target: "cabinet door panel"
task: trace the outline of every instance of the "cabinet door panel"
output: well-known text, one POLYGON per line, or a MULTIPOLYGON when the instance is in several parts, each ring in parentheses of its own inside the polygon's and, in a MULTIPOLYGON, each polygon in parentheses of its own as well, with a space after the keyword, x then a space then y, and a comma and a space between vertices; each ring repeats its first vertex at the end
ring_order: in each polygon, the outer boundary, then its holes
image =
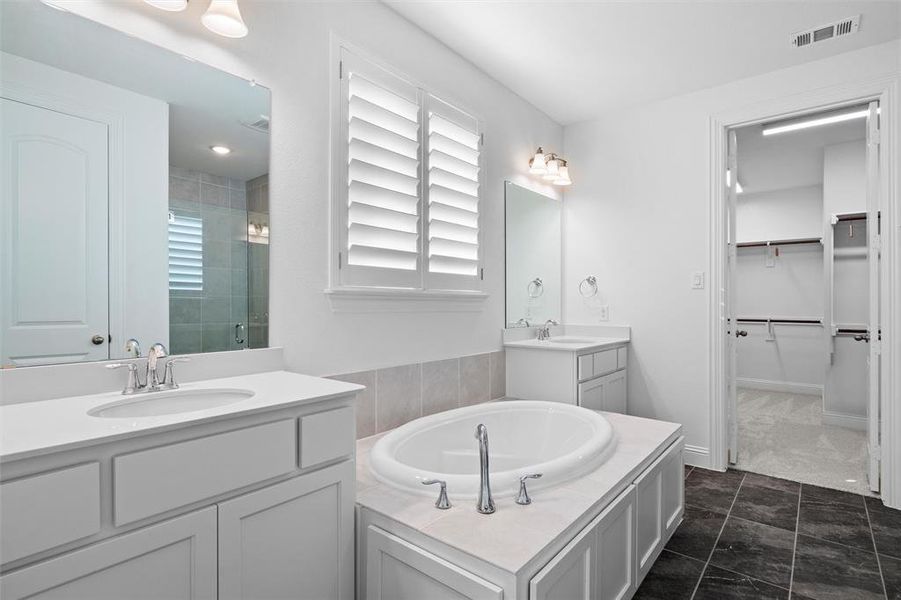
POLYGON ((662 501, 663 523, 666 540, 670 537, 681 521, 684 511, 684 438, 680 438, 669 448, 664 456, 664 460, 661 465, 662 475, 662 501))
POLYGON ((0 595, 6 600, 24 599, 63 600, 214 600, 216 596, 216 508, 209 508, 116 537, 0 577, 0 595))
POLYGON ((375 526, 369 526, 367 534, 367 546, 366 569, 367 573, 366 600, 503 600, 503 589, 462 568, 375 526))
POLYGON ((627 378, 625 369, 606 376, 604 387, 604 410, 611 412, 615 412, 625 414, 627 411, 627 396, 626 392, 627 378))
POLYGON ((256 600, 282 598, 319 600, 330 599, 353 599, 353 533, 354 471, 352 462, 346 462, 250 493, 219 505, 219 599, 252 598, 256 600))
POLYGON ((663 532, 662 523, 662 475, 656 462, 635 481, 636 495, 636 558, 639 581, 643 578, 653 563, 662 547, 663 532))
POLYGON ((533 577, 530 583, 530 600, 594 600, 596 587, 596 578, 595 561, 597 536, 594 525, 590 525, 556 555, 553 560, 533 577))
POLYGON ((604 396, 605 392, 604 383, 604 377, 579 384, 578 389, 578 405, 591 410, 605 410, 604 405, 604 396))
POLYGON ((631 597, 635 589, 634 551, 635 499, 634 487, 630 486, 628 490, 617 499, 605 510, 604 515, 597 527, 597 600, 620 600, 631 597))
POLYGON ((606 374, 616 370, 617 368, 617 349, 611 349, 594 353, 593 358, 593 372, 595 376, 606 374))

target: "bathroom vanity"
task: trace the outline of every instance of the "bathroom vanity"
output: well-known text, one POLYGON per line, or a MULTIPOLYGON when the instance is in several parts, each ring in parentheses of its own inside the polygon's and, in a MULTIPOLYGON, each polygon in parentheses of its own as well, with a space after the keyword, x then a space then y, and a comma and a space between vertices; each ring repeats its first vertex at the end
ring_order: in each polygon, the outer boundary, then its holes
POLYGON ((166 412, 177 406, 164 391, 123 396, 119 392, 19 403, 0 407, 2 478, 0 485, 0 519, 2 523, 0 594, 6 600, 21 598, 105 598, 190 599, 286 597, 327 598, 353 599, 355 394, 362 386, 279 371, 183 384, 173 397, 185 403, 204 402, 213 407, 180 413, 166 412))
POLYGON ((575 328, 566 327, 565 333, 553 334, 547 339, 525 338, 517 329, 505 330, 506 372, 507 396, 513 398, 560 402, 582 406, 588 409, 627 413, 627 373, 629 328, 603 328, 613 330, 601 335, 588 331, 593 335, 580 335, 570 331, 575 328))
MULTIPOLYGON (((613 431, 613 449, 598 448, 609 453, 600 466, 592 465, 588 473, 544 487, 530 487, 532 504, 518 505, 509 485, 501 479, 494 495, 495 514, 479 514, 469 492, 456 495, 448 484, 452 508, 440 511, 435 505, 437 489, 427 486, 417 494, 391 482, 392 473, 375 475, 369 460, 382 435, 357 442, 357 583, 359 600, 475 599, 510 600, 586 599, 619 600, 631 598, 683 516, 683 441, 680 425, 611 413, 601 413, 613 431)), ((513 457, 506 451, 515 446, 500 424, 494 424, 495 458, 502 463, 491 472, 508 468, 513 457)), ((430 421, 423 426, 437 446, 445 442, 443 432, 455 429, 430 421)), ((534 455, 524 459, 549 464, 541 455, 552 441, 535 435, 534 455)), ((401 444, 398 456, 401 460, 420 461, 407 454, 401 444)), ((522 421, 516 414, 509 420, 513 428, 522 421)), ((482 417, 463 412, 471 409, 458 409, 466 419, 482 417)), ((408 443, 416 445, 414 427, 408 443)), ((478 462, 478 451, 466 458, 478 462)))

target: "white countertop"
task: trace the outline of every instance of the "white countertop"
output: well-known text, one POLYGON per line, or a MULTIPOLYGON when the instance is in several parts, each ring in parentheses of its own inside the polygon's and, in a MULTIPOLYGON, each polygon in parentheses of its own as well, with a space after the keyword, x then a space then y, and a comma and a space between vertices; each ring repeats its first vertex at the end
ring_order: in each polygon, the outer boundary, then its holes
POLYGON ((230 404, 214 408, 184 413, 148 417, 102 418, 89 415, 88 411, 97 406, 121 400, 151 398, 152 393, 123 396, 119 391, 100 394, 60 398, 0 406, 0 462, 7 462, 143 434, 154 433, 278 408, 310 403, 357 392, 365 388, 359 385, 283 371, 275 371, 181 384, 180 390, 219 389, 246 389, 255 392, 252 397, 230 404))
POLYGON ((595 337, 567 335, 553 337, 547 340, 540 340, 536 338, 514 341, 508 341, 503 344, 507 348, 517 348, 536 349, 556 351, 579 352, 594 351, 630 343, 629 337, 595 337), (560 343, 566 340, 579 340, 579 342, 560 343))
POLYGON ((357 441, 357 504, 414 529, 438 541, 512 573, 517 573, 545 548, 581 519, 605 506, 651 463, 652 459, 682 434, 678 424, 612 413, 603 413, 612 425, 617 438, 617 448, 612 457, 594 472, 554 488, 537 491, 532 494, 533 503, 528 506, 517 505, 512 497, 495 497, 497 512, 491 515, 477 513, 473 501, 460 501, 447 511, 434 508, 434 498, 405 493, 376 480, 369 467, 369 453, 373 445, 384 433, 357 441))

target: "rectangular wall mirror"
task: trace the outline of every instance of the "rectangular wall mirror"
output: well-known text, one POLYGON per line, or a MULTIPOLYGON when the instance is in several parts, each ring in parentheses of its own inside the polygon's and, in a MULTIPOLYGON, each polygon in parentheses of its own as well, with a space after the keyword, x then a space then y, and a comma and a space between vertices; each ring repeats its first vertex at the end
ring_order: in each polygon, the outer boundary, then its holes
POLYGON ((542 324, 550 318, 561 322, 562 288, 562 207, 560 201, 533 191, 508 181, 505 185, 506 279, 506 327, 542 324))
POLYGON ((2 166, 0 228, 0 367, 113 359, 136 356, 135 339, 144 348, 161 341, 173 355, 264 347, 268 344, 269 136, 270 92, 266 88, 40 2, 5 2, 0 23, 2 166))

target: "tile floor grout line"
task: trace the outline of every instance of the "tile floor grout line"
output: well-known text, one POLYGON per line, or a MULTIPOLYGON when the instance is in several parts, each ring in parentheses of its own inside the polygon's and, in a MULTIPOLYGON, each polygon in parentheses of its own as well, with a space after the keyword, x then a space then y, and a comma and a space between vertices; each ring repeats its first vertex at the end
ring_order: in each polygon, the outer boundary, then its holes
POLYGON ((803 484, 799 484, 795 528, 792 555, 792 560, 790 572, 789 593, 789 598, 791 598, 793 588, 796 557, 799 532, 800 518, 801 496, 803 492, 803 484))
POLYGON ((882 584, 883 592, 888 599, 888 592, 881 564, 881 560, 875 540, 875 536, 869 514, 869 508, 864 497, 863 501, 865 512, 866 513, 868 526, 871 536, 871 540, 873 544, 874 553, 876 557, 877 566, 882 584))
POLYGON ((742 477, 731 502, 725 518, 712 547, 700 576, 694 588, 689 600, 693 600, 700 586, 700 584, 709 567, 713 555, 719 540, 725 527, 738 496, 740 492, 746 476, 746 473, 741 471, 735 471, 742 473, 742 477))

